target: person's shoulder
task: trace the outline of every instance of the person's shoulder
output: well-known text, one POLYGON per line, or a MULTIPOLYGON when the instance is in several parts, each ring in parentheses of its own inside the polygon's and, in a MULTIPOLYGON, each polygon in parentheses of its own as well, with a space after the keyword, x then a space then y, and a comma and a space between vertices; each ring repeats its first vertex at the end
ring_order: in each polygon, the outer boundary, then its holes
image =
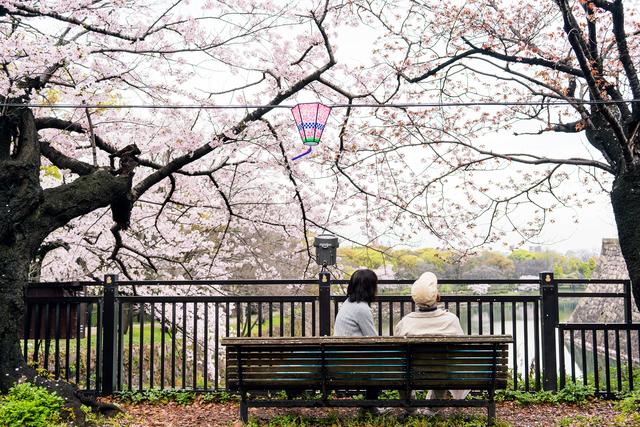
POLYGON ((357 301, 359 302, 354 302, 353 304, 358 311, 371 311, 371 307, 366 302, 362 301, 357 301))
POLYGON ((361 302, 351 301, 347 298, 344 303, 344 304, 349 310, 354 311, 361 311, 369 308, 368 304, 364 302, 360 301, 361 302))
POLYGON ((358 301, 360 302, 352 302, 351 304, 354 310, 363 311, 369 311, 370 309, 370 305, 363 301, 358 301))
POLYGON ((408 315, 406 315, 398 321, 394 328, 394 335, 402 336, 407 334, 407 332, 405 329, 405 325, 407 322, 408 315))
POLYGON ((447 310, 443 310, 443 314, 442 315, 450 321, 453 322, 459 322, 459 318, 453 313, 447 310))

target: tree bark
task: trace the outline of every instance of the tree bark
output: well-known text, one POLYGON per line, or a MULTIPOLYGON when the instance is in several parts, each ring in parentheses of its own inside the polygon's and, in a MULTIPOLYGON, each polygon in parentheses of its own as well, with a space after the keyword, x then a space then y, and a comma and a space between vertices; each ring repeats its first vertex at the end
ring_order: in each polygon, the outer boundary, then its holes
MULTIPOLYGON (((5 392, 16 382, 29 381, 55 392, 65 399, 67 406, 73 409, 75 425, 84 425, 84 415, 80 408, 83 403, 101 409, 113 409, 108 405, 101 405, 79 392, 75 386, 60 380, 53 381, 37 376, 35 370, 28 367, 21 350, 19 331, 25 311, 24 295, 29 278, 29 266, 47 236, 73 219, 103 207, 120 203, 121 199, 130 195, 133 166, 120 175, 104 169, 83 166, 81 176, 66 184, 45 190, 40 185, 40 162, 42 150, 32 112, 28 109, 13 109, 0 116, 0 392, 5 392)), ((80 162, 63 159, 64 163, 77 167, 80 162)))
POLYGON ((25 304, 24 297, 28 279, 29 266, 31 259, 31 251, 23 245, 17 244, 12 246, 0 245, 0 393, 7 392, 15 383, 27 381, 53 392, 65 400, 65 406, 72 411, 62 414, 67 421, 72 421, 74 425, 85 426, 85 413, 81 410, 81 405, 87 405, 105 413, 113 410, 113 404, 103 407, 90 396, 85 396, 73 385, 61 380, 51 380, 37 375, 36 371, 28 366, 22 353, 20 342, 19 330, 25 311, 25 304))
POLYGON ((611 197, 612 204, 617 226, 621 251, 626 263, 630 278, 632 282, 632 290, 636 306, 640 309, 640 196, 640 172, 635 171, 630 173, 619 175, 614 181, 611 197))
POLYGON ((7 246, 0 244, 0 350, 0 391, 5 392, 19 379, 26 366, 21 350, 18 333, 20 324, 24 311, 24 290, 26 286, 30 258, 30 254, 18 245, 7 246))
POLYGON ((8 111, 1 119, 0 134, 0 142, 3 147, 3 155, 0 159, 0 350, 0 391, 6 391, 21 375, 26 366, 20 350, 18 333, 24 310, 24 290, 28 280, 29 263, 40 243, 33 238, 32 231, 24 227, 24 221, 31 216, 43 197, 39 181, 40 154, 36 128, 32 113, 27 109, 17 109, 8 111), (14 150, 7 149, 9 145, 14 145, 14 150))

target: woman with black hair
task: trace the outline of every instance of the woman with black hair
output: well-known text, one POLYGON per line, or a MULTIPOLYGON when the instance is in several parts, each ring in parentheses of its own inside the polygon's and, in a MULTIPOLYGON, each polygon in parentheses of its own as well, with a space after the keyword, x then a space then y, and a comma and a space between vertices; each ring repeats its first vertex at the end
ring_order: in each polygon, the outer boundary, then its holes
POLYGON ((361 269, 354 272, 351 276, 347 290, 347 298, 342 305, 336 317, 334 327, 334 336, 376 336, 377 332, 375 328, 371 309, 369 305, 374 299, 377 293, 377 275, 372 270, 366 269, 361 269))
MULTIPOLYGON (((377 332, 375 328, 371 309, 369 305, 374 299, 377 293, 377 275, 372 270, 366 269, 361 269, 354 272, 351 276, 347 290, 347 298, 341 306, 335 320, 334 329, 334 336, 378 336, 377 332)), ((370 400, 377 400, 380 389, 373 387, 366 387, 365 399, 370 400)), ((383 414, 387 411, 381 408, 360 408, 361 415, 370 414, 383 414)))

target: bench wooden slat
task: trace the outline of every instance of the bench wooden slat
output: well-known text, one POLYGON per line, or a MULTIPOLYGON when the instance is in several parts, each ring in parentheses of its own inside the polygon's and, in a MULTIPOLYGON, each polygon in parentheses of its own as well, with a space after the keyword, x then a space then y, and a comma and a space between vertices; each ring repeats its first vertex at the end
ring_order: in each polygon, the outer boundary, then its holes
MULTIPOLYGON (((466 360, 434 361, 428 363, 424 362, 410 364, 415 368, 422 368, 426 369, 440 367, 445 368, 449 367, 453 368, 462 367, 480 367, 493 368, 493 363, 489 360, 470 360, 466 360)), ((257 362, 247 363, 242 363, 242 366, 247 368, 256 367, 297 367, 320 367, 323 361, 319 360, 300 361, 292 360, 262 360, 257 362)), ((340 361, 326 361, 325 366, 329 367, 352 366, 356 367, 387 366, 406 366, 406 361, 398 360, 393 361, 389 360, 359 360, 355 361, 345 360, 340 361)), ((237 362, 233 361, 226 364, 231 367, 237 368, 237 362)), ((502 362, 498 359, 497 364, 498 368, 506 362, 506 357, 502 362)))
MULTIPOLYGON (((274 369, 281 370, 289 368, 289 367, 302 369, 317 368, 321 367, 320 361, 315 364, 299 364, 295 362, 287 363, 281 362, 283 363, 271 363, 249 364, 243 364, 243 370, 260 369, 274 369)), ((373 367, 396 368, 404 368, 405 363, 393 363, 382 361, 370 361, 365 364, 363 360, 361 363, 327 363, 326 367, 331 369, 343 367, 352 367, 355 369, 368 369, 373 367)), ((226 365, 233 370, 237 369, 237 363, 230 363, 226 365)))
POLYGON ((254 372, 288 372, 294 375, 300 372, 310 372, 314 371, 321 372, 321 365, 308 365, 306 366, 255 366, 243 367, 243 373, 248 374, 254 372))
MULTIPOLYGON (((481 359, 492 360, 494 356, 493 352, 481 353, 483 354, 475 353, 471 353, 457 352, 453 353, 449 352, 445 353, 441 353, 435 354, 413 353, 411 355, 411 360, 418 362, 423 360, 426 361, 435 360, 458 359, 462 360, 467 359, 471 360, 476 359, 481 359)), ((507 352, 501 352, 497 351, 495 355, 496 359, 505 359, 509 356, 507 352)))
MULTIPOLYGON (((313 365, 322 363, 322 358, 306 358, 308 359, 300 358, 278 358, 280 359, 255 358, 245 359, 243 356, 240 361, 243 366, 262 365, 268 364, 271 365, 285 365, 289 364, 298 365, 313 365)), ((237 358, 233 358, 233 360, 229 360, 228 364, 236 365, 238 363, 237 358)))
MULTIPOLYGON (((300 388, 301 385, 308 389, 316 389, 322 386, 322 382, 320 378, 295 378, 276 380, 266 379, 253 379, 249 381, 242 380, 247 390, 260 389, 267 389, 272 390, 277 389, 300 388)), ((441 380, 429 381, 423 380, 412 382, 411 390, 452 390, 485 389, 491 386, 492 381, 484 379, 475 379, 471 378, 464 381, 458 380, 449 380, 445 383, 441 380)), ((351 379, 336 379, 326 384, 331 389, 345 389, 360 390, 370 387, 382 387, 386 389, 405 389, 405 384, 403 380, 389 378, 388 380, 382 379, 371 380, 365 383, 351 379)), ((504 388, 507 383, 507 378, 496 378, 496 388, 504 388)), ((238 379, 231 381, 229 385, 233 388, 238 386, 238 379)))
MULTIPOLYGON (((493 365, 483 364, 479 364, 476 363, 472 364, 446 364, 412 365, 412 371, 427 371, 436 370, 440 371, 445 370, 456 370, 465 369, 469 366, 471 370, 478 369, 483 370, 494 370, 493 365)), ((507 370, 509 368, 504 364, 497 364, 495 371, 507 370)))
MULTIPOLYGON (((325 354, 330 355, 350 355, 376 353, 400 354, 405 353, 407 348, 411 348, 411 352, 423 353, 425 354, 432 353, 455 352, 484 352, 493 351, 493 344, 479 343, 475 345, 470 344, 462 345, 408 345, 395 344, 393 345, 382 345, 375 347, 366 347, 362 346, 355 348, 342 346, 338 345, 324 344, 325 354)), ((282 347, 256 346, 252 344, 246 345, 235 345, 226 347, 232 352, 235 352, 237 348, 242 348, 242 352, 258 354, 260 353, 271 354, 312 354, 321 353, 321 349, 320 345, 314 347, 302 346, 289 349, 283 349, 282 347)), ((497 351, 506 351, 508 347, 503 344, 495 344, 497 351)))
POLYGON ((232 337, 224 338, 220 341, 223 346, 239 345, 248 345, 248 344, 281 346, 286 345, 348 344, 360 346, 369 345, 377 346, 385 344, 392 344, 405 343, 416 344, 423 343, 427 344, 434 343, 480 343, 511 343, 513 340, 510 335, 462 335, 458 336, 444 335, 425 335, 423 336, 395 337, 299 337, 295 338, 289 337, 273 337, 269 338, 247 337, 232 337))
MULTIPOLYGON (((493 347, 488 345, 474 347, 468 346, 445 347, 441 346, 429 347, 425 348, 421 347, 410 347, 410 354, 417 355, 438 357, 443 354, 454 354, 485 355, 489 356, 493 354, 493 347)), ((299 357, 316 357, 322 355, 321 348, 316 348, 310 349, 304 348, 293 350, 269 349, 242 346, 242 354, 247 357, 271 356, 276 357, 294 356, 299 357)), ((357 357, 363 355, 377 354, 383 357, 398 357, 403 356, 407 352, 405 348, 390 349, 384 348, 370 349, 372 348, 352 349, 338 349, 326 346, 325 349, 325 357, 357 357)), ((506 347, 498 345, 495 352, 499 355, 508 351, 506 347)), ((236 346, 228 348, 229 354, 237 354, 236 346)))
MULTIPOLYGON (((482 359, 492 360, 494 356, 494 351, 477 352, 453 351, 446 352, 427 353, 412 351, 410 354, 413 361, 430 360, 438 360, 455 358, 482 359)), ((244 351, 241 354, 241 358, 245 360, 281 360, 302 359, 307 360, 322 359, 322 353, 273 353, 273 354, 244 351)), ((400 353, 393 355, 387 353, 369 352, 362 352, 357 354, 325 354, 325 360, 359 360, 375 358, 384 359, 397 360, 406 358, 405 353, 400 353)), ((496 351, 494 357, 501 358, 506 358, 508 353, 505 351, 496 351)), ((228 352, 228 360, 237 359, 237 352, 228 352)))
MULTIPOLYGON (((486 355, 492 355, 494 351, 492 346, 480 346, 471 348, 459 347, 432 347, 424 349, 411 347, 411 354, 429 356, 438 356, 444 354, 453 354, 486 355)), ((496 353, 500 354, 508 352, 508 349, 501 346, 497 346, 496 353)))

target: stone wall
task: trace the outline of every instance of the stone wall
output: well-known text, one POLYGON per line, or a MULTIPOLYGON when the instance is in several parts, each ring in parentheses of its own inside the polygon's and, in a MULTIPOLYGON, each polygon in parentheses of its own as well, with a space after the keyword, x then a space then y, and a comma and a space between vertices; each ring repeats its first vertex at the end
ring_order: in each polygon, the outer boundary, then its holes
MULTIPOLYGON (((618 298, 582 298, 567 322, 572 323, 624 323, 624 309, 622 299, 618 298)), ((627 279, 629 278, 626 266, 619 247, 618 239, 603 239, 601 253, 593 279, 627 279)), ((623 292, 623 286, 618 284, 591 284, 587 286, 586 292, 623 292)), ((632 304, 634 321, 640 321, 640 314, 634 304, 632 304)))
MULTIPOLYGON (((566 323, 624 323, 624 307, 622 298, 598 298, 581 298, 574 311, 566 323)), ((619 246, 618 239, 603 239, 601 253, 593 279, 629 279, 628 272, 619 246)), ((585 292, 623 292, 623 286, 619 284, 588 284, 585 292)), ((619 335, 620 352, 623 363, 627 361, 627 333, 622 331, 619 335)), ((610 356, 615 358, 616 338, 615 331, 608 334, 610 356)), ((596 337, 599 355, 603 355, 605 351, 604 344, 604 332, 599 332, 596 337)), ((585 345, 588 350, 592 350, 592 332, 588 330, 585 336, 585 345)), ((640 322, 640 315, 634 303, 632 305, 632 318, 634 322, 640 322)), ((639 362, 637 346, 633 345, 632 355, 635 362, 639 362)), ((577 331, 574 336, 576 345, 580 348, 582 336, 577 331)), ((637 343, 637 332, 631 334, 631 343, 637 343)))

